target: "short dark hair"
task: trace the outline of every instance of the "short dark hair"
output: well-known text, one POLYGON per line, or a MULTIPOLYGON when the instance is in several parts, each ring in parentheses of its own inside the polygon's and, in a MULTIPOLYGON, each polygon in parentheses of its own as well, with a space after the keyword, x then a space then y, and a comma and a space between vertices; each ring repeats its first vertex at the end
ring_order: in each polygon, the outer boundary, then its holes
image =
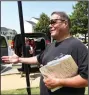
POLYGON ((54 11, 54 13, 53 11, 51 15, 56 14, 60 16, 61 18, 61 19, 69 21, 68 22, 69 28, 71 28, 71 23, 70 19, 66 13, 64 12, 54 11))

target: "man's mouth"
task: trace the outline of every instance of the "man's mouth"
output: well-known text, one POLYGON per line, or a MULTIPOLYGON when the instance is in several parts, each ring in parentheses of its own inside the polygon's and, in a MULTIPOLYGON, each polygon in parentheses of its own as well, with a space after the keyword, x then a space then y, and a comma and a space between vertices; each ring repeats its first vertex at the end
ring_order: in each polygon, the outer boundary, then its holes
POLYGON ((50 32, 52 32, 56 29, 50 29, 50 32))

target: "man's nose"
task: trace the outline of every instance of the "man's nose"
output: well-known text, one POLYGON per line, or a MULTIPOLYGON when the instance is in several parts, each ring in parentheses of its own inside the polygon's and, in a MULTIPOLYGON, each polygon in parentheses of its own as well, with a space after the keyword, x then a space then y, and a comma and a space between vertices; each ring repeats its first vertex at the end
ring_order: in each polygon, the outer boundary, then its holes
POLYGON ((53 27, 51 26, 53 25, 49 24, 49 28, 53 27))

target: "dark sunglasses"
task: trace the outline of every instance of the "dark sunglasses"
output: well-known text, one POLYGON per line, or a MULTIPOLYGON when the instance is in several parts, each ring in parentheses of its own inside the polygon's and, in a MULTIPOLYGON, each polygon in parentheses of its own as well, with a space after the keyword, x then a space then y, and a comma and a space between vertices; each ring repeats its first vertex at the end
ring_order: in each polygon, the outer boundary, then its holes
POLYGON ((56 20, 64 21, 66 20, 60 19, 52 19, 51 21, 50 19, 50 24, 54 24, 58 21, 56 20))

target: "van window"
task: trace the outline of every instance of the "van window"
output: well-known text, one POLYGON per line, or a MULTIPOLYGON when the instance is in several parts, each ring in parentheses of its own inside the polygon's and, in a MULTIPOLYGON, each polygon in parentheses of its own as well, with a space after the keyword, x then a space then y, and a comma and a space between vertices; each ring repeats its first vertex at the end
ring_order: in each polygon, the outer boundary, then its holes
POLYGON ((4 37, 0 36, 0 47, 2 48, 6 48, 7 47, 7 43, 4 37))

